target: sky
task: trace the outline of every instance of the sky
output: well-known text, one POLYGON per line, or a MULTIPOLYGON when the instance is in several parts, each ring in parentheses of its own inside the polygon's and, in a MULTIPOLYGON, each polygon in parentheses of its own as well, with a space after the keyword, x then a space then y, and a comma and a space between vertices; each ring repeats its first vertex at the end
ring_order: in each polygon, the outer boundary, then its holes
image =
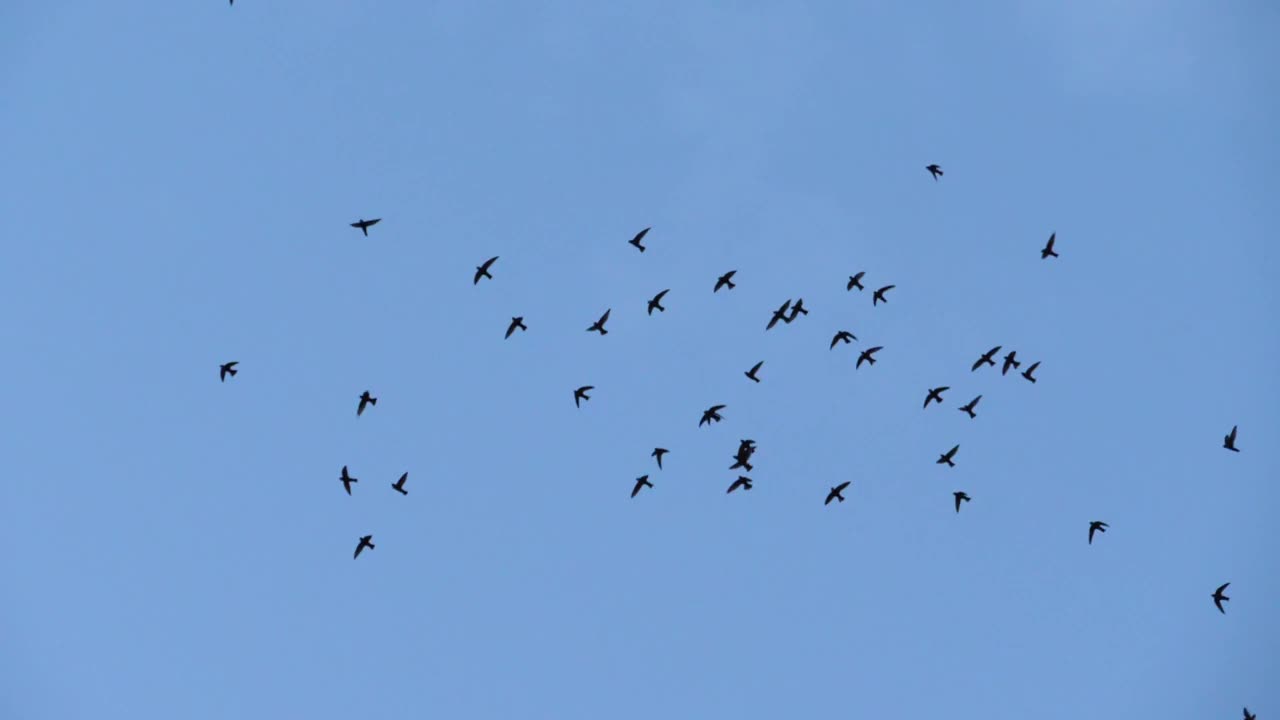
POLYGON ((0 716, 15 718, 448 718, 1195 717, 1280 717, 1280 579, 1274 511, 1280 502, 1276 223, 1280 7, 1265 2, 611 2, 107 2, 14 0, 0 6, 0 196, 5 218, 0 368, 9 410, 0 419, 6 491, 0 505, 0 716), (970 363, 995 344, 1039 366, 1036 384, 970 363), (742 438, 756 440, 752 491, 726 495, 732 454, 742 438), (812 313, 765 332, 772 309, 797 296, 812 313), (496 254, 492 280, 472 285, 473 267, 496 254), (723 423, 698 428, 701 411, 725 403, 723 423), (647 298, 667 287, 666 313, 644 314, 647 298), (920 408, 927 388, 948 385, 942 405, 920 408), (845 503, 821 504, 829 487, 848 480, 845 503), (879 362, 854 370, 858 352, 876 344, 879 362), (1231 599, 1220 615, 1209 596, 1224 581, 1231 599), (732 269, 737 289, 711 293, 717 276, 732 269), (380 402, 357 418, 356 399, 367 388, 380 402), (348 497, 337 478, 344 464, 359 480, 348 497), (377 547, 352 560, 356 539, 369 533, 377 547), (583 332, 607 308, 609 335, 583 332), (892 284, 887 304, 872 307, 871 289, 892 284), (235 360, 240 374, 219 383, 218 364, 235 360), (382 217, 366 239, 348 223, 382 217), (596 387, 581 409, 571 399, 578 385, 596 387), (981 393, 975 420, 955 408, 981 393), (655 445, 671 449, 659 471, 649 456, 655 445), (958 443, 955 469, 933 462, 958 443), (839 328, 859 340, 829 351, 839 328), (644 254, 625 242, 647 226, 644 254), (1060 258, 1038 257, 1051 232, 1060 258), (517 314, 529 331, 502 339, 517 314), (1090 520, 1111 528, 1088 545, 1090 520), (1235 424, 1240 454, 1221 448, 1235 424), (388 486, 408 471, 407 497, 388 486), (844 290, 860 270, 868 291, 844 290), (655 486, 628 497, 643 473, 655 486), (742 373, 763 359, 758 385, 742 373), (957 515, 952 492, 973 497, 957 515))

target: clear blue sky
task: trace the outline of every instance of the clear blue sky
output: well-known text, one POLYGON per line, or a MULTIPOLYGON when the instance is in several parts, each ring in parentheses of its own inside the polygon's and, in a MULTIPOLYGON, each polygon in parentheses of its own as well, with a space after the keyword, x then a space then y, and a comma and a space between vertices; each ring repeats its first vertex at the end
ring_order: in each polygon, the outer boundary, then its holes
POLYGON ((7 718, 654 718, 659 717, 1238 718, 1241 705, 1280 718, 1280 633, 1277 274, 1278 7, 1264 2, 614 2, 113 2, 17 0, 0 8, 0 205, 5 217, 1 367, 8 410, 0 423, 6 482, 0 509, 0 716, 7 718), (1042 363, 1037 384, 968 365, 996 343, 1042 363), (738 439, 756 439, 755 490, 724 495, 738 439), (812 314, 765 334, 771 309, 801 295, 812 314), (882 307, 843 285, 859 269, 870 286, 897 284, 882 307), (495 280, 472 287, 473 267, 493 254, 495 280), (950 384, 943 407, 920 409, 926 388, 950 384), (875 368, 853 369, 858 350, 885 345, 875 368), (727 403, 724 423, 697 428, 702 409, 727 403), (605 339, 583 330, 606 308, 614 309, 605 339), (645 317, 645 300, 667 287, 666 314, 645 317), (827 488, 848 479, 847 503, 822 506, 827 488), (739 288, 712 295, 715 277, 733 268, 739 288), (381 402, 357 420, 356 397, 368 388, 381 402), (1061 259, 1042 262, 1037 251, 1054 231, 1061 259), (859 335, 855 346, 826 349, 840 327, 859 335), (360 481, 349 498, 336 478, 344 463, 360 481), (519 314, 530 332, 502 341, 509 317, 519 314), (352 562, 356 538, 371 532, 377 548, 352 562), (937 454, 959 442, 956 469, 935 466, 937 454), (629 500, 633 478, 647 472, 656 486, 629 500), (572 388, 596 385, 591 402, 575 410, 572 388), (1085 532, 1095 518, 1112 527, 1090 547, 1085 532), (1208 596, 1230 580, 1225 617, 1208 596), (660 473, 648 455, 656 444, 672 449, 660 473), (241 374, 219 384, 218 364, 232 359, 241 374), (381 216, 367 240, 347 224, 381 216), (976 421, 955 409, 981 392, 976 421), (650 225, 644 255, 625 241, 650 225), (1242 453, 1220 448, 1235 423, 1242 453), (387 486, 409 470, 407 498, 387 486), (759 386, 741 374, 764 359, 759 386), (957 516, 952 491, 974 497, 957 516))

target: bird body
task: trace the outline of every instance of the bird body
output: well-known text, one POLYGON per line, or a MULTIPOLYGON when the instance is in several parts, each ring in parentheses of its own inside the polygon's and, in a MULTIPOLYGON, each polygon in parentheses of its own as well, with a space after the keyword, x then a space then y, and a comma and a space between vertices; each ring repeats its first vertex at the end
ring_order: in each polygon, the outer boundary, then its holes
POLYGON ((220 365, 220 382, 224 382, 228 375, 234 377, 238 371, 234 367, 238 365, 238 361, 234 361, 226 363, 220 365))
POLYGON ((341 471, 340 480, 343 484, 347 494, 350 496, 352 494, 351 487, 352 484, 358 482, 358 479, 349 475, 348 467, 344 465, 341 471))
POLYGON ((1095 532, 1100 532, 1105 533, 1109 526, 1106 522, 1098 521, 1091 521, 1089 525, 1088 542, 1091 545, 1094 538, 1095 532))
POLYGON ((607 335, 608 332, 605 328, 605 324, 608 320, 612 309, 607 309, 601 317, 587 329, 587 332, 597 331, 602 336, 607 335))
POLYGON ((1004 358, 1002 369, 1002 375, 1006 375, 1008 371, 1011 367, 1016 368, 1020 367, 1021 363, 1016 360, 1016 351, 1010 351, 1004 358))
POLYGON ((964 491, 957 491, 953 493, 956 513, 959 513, 962 502, 968 502, 972 500, 964 491))
POLYGON ((976 418, 975 408, 983 396, 979 395, 969 402, 969 403, 958 408, 961 411, 966 412, 971 419, 976 418))
POLYGON ((935 464, 944 464, 950 467, 955 467, 954 458, 958 451, 959 446, 958 444, 945 453, 941 454, 935 464))
POLYGON ((748 491, 752 489, 753 486, 752 481, 749 477, 743 476, 738 476, 738 478, 730 485, 726 491, 727 495, 740 487, 744 490, 748 491))
POLYGON ((1212 596, 1215 604, 1222 614, 1226 614, 1221 602, 1230 601, 1230 598, 1224 594, 1225 589, 1231 584, 1229 582, 1223 584, 1217 588, 1212 596))
POLYGON ((1025 378, 1025 379, 1035 384, 1036 379, 1033 374, 1040 364, 1040 361, 1036 361, 1020 374, 1025 378))
POLYGON ((940 175, 941 177, 944 173, 938 164, 931 164, 925 167, 931 174, 936 183, 940 175))
POLYGON ((642 240, 651 228, 647 227, 636 234, 628 243, 636 247, 642 253, 647 249, 641 243, 642 240))
POLYGON ((649 480, 649 475, 644 475, 636 479, 636 480, 632 491, 630 497, 634 498, 640 491, 645 486, 652 488, 653 484, 649 480))
POLYGON ((831 341, 829 349, 833 349, 839 342, 843 342, 849 345, 852 341, 857 339, 853 333, 845 330, 838 330, 831 341))
POLYGON ((368 229, 379 222, 380 222, 380 218, 374 218, 376 219, 367 220, 361 219, 357 222, 351 223, 351 227, 360 229, 365 236, 368 237, 368 229))
POLYGON ((860 271, 854 275, 850 276, 847 284, 846 291, 852 291, 855 287, 861 291, 865 289, 861 281, 865 274, 865 271, 860 271))
POLYGON ((1056 238, 1056 232, 1051 234, 1050 238, 1049 238, 1045 247, 1041 251, 1041 256, 1042 260, 1051 257, 1060 257, 1054 250, 1054 246, 1056 238))
POLYGON ((873 357, 875 353, 883 349, 883 346, 877 346, 865 350, 861 352, 855 366, 855 369, 860 368, 864 361, 873 366, 877 360, 873 357))
POLYGON ((1224 437, 1224 442, 1223 447, 1234 452, 1240 452, 1235 446, 1238 430, 1238 426, 1233 426, 1232 431, 1224 437))
POLYGON ((774 312, 766 328, 766 332, 771 329, 780 321, 789 322, 787 314, 792 302, 789 298, 774 312))
POLYGON ((353 559, 358 557, 365 548, 372 550, 376 547, 372 542, 372 535, 367 535, 361 537, 353 555, 353 559))
POLYGON ((473 280, 473 285, 477 284, 483 276, 492 279, 493 276, 488 271, 498 258, 498 256, 494 256, 483 263, 479 266, 476 267, 476 271, 473 280))
POLYGON ((887 303, 887 298, 885 295, 886 292, 896 287, 896 285, 887 285, 876 290, 873 294, 873 306, 877 305, 881 302, 887 303))
POLYGON ((996 346, 983 354, 972 366, 971 370, 975 371, 984 364, 989 365, 994 367, 996 364, 993 357, 1000 351, 1001 346, 996 346))
POLYGON ((404 486, 408 477, 408 472, 404 472, 396 482, 390 486, 402 495, 407 495, 408 493, 404 486))
POLYGON ((748 371, 745 372, 746 377, 759 384, 760 380, 757 373, 763 364, 764 361, 759 361, 748 371))
POLYGON ((699 423, 699 427, 712 422, 720 422, 723 418, 719 415, 719 411, 725 409, 726 405, 720 404, 722 405, 715 405, 705 411, 704 412, 699 423))
POLYGON ((713 289, 713 293, 718 291, 723 287, 727 287, 733 290, 736 286, 732 281, 733 276, 736 274, 737 270, 732 270, 719 277, 713 289))
POLYGON ((524 323, 524 319, 521 315, 520 317, 513 317, 505 335, 504 339, 509 339, 517 328, 523 331, 527 331, 527 327, 524 323))
POLYGON ((656 295, 648 302, 647 309, 648 315, 651 315, 655 309, 661 312, 665 312, 665 307, 661 306, 661 301, 666 294, 671 290, 669 289, 665 289, 656 295))
POLYGON ((834 499, 842 504, 845 500, 842 494, 843 490, 847 488, 851 483, 851 481, 846 481, 838 485, 830 488, 823 505, 829 505, 834 499))
POLYGON ((359 402, 357 410, 357 416, 359 417, 365 410, 368 405, 372 405, 376 406, 377 402, 377 398, 372 396, 368 390, 365 390, 359 397, 359 402))
POLYGON ((942 393, 950 389, 949 386, 940 386, 928 390, 928 393, 924 402, 923 408, 927 408, 931 401, 941 404, 943 401, 942 393))
POLYGON ((791 308, 791 313, 789 317, 785 319, 785 322, 789 324, 802 314, 806 315, 810 314, 803 304, 804 303, 803 298, 798 298, 791 308))
POLYGON ((657 464, 660 470, 662 468, 662 459, 665 454, 670 451, 667 449, 658 447, 653 450, 650 456, 656 458, 657 464))
POLYGON ((574 397, 575 407, 580 407, 580 401, 589 401, 590 397, 586 393, 595 387, 588 385, 586 386, 582 386, 574 390, 574 397))

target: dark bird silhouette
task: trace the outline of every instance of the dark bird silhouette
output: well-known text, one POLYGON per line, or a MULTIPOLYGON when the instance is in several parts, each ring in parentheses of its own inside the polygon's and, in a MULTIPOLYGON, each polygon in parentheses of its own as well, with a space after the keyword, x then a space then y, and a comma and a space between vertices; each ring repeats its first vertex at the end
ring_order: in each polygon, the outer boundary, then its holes
POLYGON ((824 502, 824 506, 830 504, 834 499, 842 503, 845 499, 842 494, 843 490, 847 488, 851 483, 851 481, 846 481, 838 485, 829 489, 829 492, 824 502))
POLYGON ((1224 590, 1231 584, 1229 582, 1219 586, 1212 596, 1215 604, 1222 614, 1226 614, 1222 604, 1223 601, 1228 601, 1231 599, 1224 594, 1224 590))
POLYGON ((766 327, 766 331, 772 329, 779 321, 790 322, 787 315, 789 309, 792 301, 789 299, 779 307, 773 314, 771 319, 766 327))
POLYGON ((743 454, 749 455, 755 452, 757 449, 756 443, 750 439, 741 439, 738 451, 739 456, 743 454))
POLYGON ((351 227, 361 229, 363 234, 367 237, 368 235, 368 228, 380 222, 380 218, 376 218, 371 220, 367 220, 361 219, 357 222, 351 223, 351 227))
POLYGON ((630 497, 634 498, 640 491, 645 486, 652 488, 653 484, 648 479, 649 475, 644 475, 636 479, 636 480, 632 491, 630 497))
POLYGON ((861 291, 865 289, 861 282, 862 279, 865 275, 865 271, 860 271, 854 275, 850 276, 847 285, 847 291, 852 291, 855 287, 861 291))
POLYGON ((879 302, 887 302, 885 295, 886 292, 896 287, 896 285, 887 285, 876 290, 873 294, 873 306, 877 306, 879 302))
POLYGON ((1021 374, 1024 378, 1033 383, 1035 383, 1036 379, 1033 374, 1040 364, 1040 360, 1031 365, 1024 371, 1021 374))
POLYGON ((660 469, 662 469, 662 459, 665 454, 669 452, 669 450, 664 448, 655 448, 650 456, 656 458, 657 464, 660 469))
POLYGON ((1088 542, 1091 545, 1094 538, 1095 532, 1100 532, 1105 533, 1107 528, 1109 527, 1108 523, 1100 521, 1091 521, 1089 525, 1088 542))
POLYGON ((524 323, 524 319, 521 315, 520 317, 513 317, 505 335, 505 339, 511 337, 517 328, 523 331, 527 331, 527 327, 524 323))
POLYGON ((971 501, 971 498, 963 491, 952 492, 955 499, 955 510, 957 514, 960 511, 961 503, 971 501))
POLYGON ((365 548, 372 550, 375 546, 372 541, 372 535, 367 535, 361 537, 353 555, 353 559, 358 557, 365 548))
POLYGON ((715 405, 706 410, 702 415, 699 426, 713 422, 720 422, 723 418, 719 415, 719 411, 725 409, 726 405, 720 404, 722 405, 715 405))
POLYGON ((408 493, 404 486, 408 477, 408 472, 404 472, 396 482, 391 485, 392 488, 403 495, 407 495, 408 493))
POLYGON ((986 365, 995 366, 994 356, 1002 349, 1002 346, 996 346, 985 353, 976 361, 972 365, 971 371, 976 371, 980 366, 986 365))
POLYGON ((641 241, 649 231, 651 228, 647 227, 635 235, 628 243, 636 247, 642 253, 647 249, 641 243, 641 241))
POLYGON ((606 335, 608 331, 606 330, 604 326, 608 319, 612 309, 608 309, 600 318, 587 329, 587 332, 597 331, 602 336, 606 335))
POLYGON ((939 458, 936 462, 936 464, 944 464, 950 467, 955 467, 954 458, 959 449, 959 445, 956 445, 944 454, 941 454, 939 458))
POLYGON ((359 417, 365 410, 368 405, 372 405, 376 406, 377 402, 377 398, 372 396, 368 390, 365 390, 359 397, 359 402, 357 410, 357 416, 359 417))
POLYGON ((358 479, 349 475, 348 467, 344 465, 339 479, 343 484, 346 491, 349 496, 352 494, 351 487, 352 484, 358 482, 358 479))
POLYGON ((753 486, 752 481, 749 477, 743 476, 739 476, 727 489, 726 494, 731 493, 740 487, 747 491, 751 490, 753 486))
POLYGON ((809 314, 808 310, 803 307, 803 298, 798 298, 791 308, 791 314, 786 320, 787 324, 793 321, 801 314, 807 315, 809 314))
POLYGON ((759 361, 748 371, 745 372, 746 377, 759 384, 760 380, 756 374, 763 364, 763 361, 759 361))
POLYGON ((238 363, 238 361, 234 361, 226 363, 220 365, 220 382, 225 382, 226 377, 229 375, 233 377, 238 373, 235 367, 238 363))
POLYGON ((855 335, 848 331, 844 330, 839 330, 834 336, 830 344, 829 349, 834 349, 837 343, 842 342, 849 345, 852 341, 857 339, 855 335))
POLYGON ((873 357, 875 353, 883 349, 883 346, 877 346, 865 350, 861 352, 855 366, 855 369, 860 368, 864 361, 874 366, 876 359, 873 357))
POLYGON ((477 284, 483 276, 492 279, 493 277, 489 272, 490 267, 499 259, 498 256, 494 256, 479 266, 477 266, 473 281, 473 285, 477 284))
POLYGON ((587 385, 577 388, 574 392, 575 407, 580 407, 580 401, 585 400, 589 402, 590 398, 587 394, 587 391, 593 390, 595 387, 587 385))
POLYGON ((966 412, 971 419, 976 418, 975 408, 983 396, 979 395, 969 402, 969 403, 958 408, 961 411, 966 412))
POLYGON ((650 316, 655 309, 661 312, 665 312, 665 308, 661 304, 662 298, 671 290, 665 289, 648 301, 648 313, 650 316))
POLYGON ((1011 351, 1003 358, 1002 375, 1006 375, 1008 371, 1011 367, 1016 368, 1020 367, 1021 363, 1016 358, 1016 351, 1011 351))
POLYGON ((943 402, 942 393, 950 389, 948 385, 929 389, 923 407, 927 408, 929 403, 933 401, 940 404, 943 402))
POLYGON ((1249 712, 1246 706, 1243 710, 1244 716, 1244 720, 1256 720, 1256 715, 1249 712))
POLYGON ((944 175, 944 173, 938 164, 931 164, 925 167, 931 174, 934 180, 937 181, 938 177, 944 175))
POLYGON ((1056 238, 1056 232, 1051 234, 1050 238, 1049 238, 1045 247, 1041 251, 1041 256, 1042 260, 1052 256, 1053 257, 1059 257, 1058 253, 1053 250, 1056 238))
POLYGON ((736 274, 737 270, 731 270, 718 278, 713 290, 713 294, 723 287, 727 287, 733 290, 736 286, 732 281, 733 276, 736 274))
POLYGON ((1223 448, 1239 453, 1239 449, 1235 446, 1238 430, 1238 426, 1233 426, 1232 431, 1224 437, 1224 441, 1223 448))
POLYGON ((734 458, 734 463, 728 468, 732 470, 740 468, 745 468, 747 472, 751 472, 753 468, 749 461, 750 458, 757 449, 752 440, 742 440, 734 458))

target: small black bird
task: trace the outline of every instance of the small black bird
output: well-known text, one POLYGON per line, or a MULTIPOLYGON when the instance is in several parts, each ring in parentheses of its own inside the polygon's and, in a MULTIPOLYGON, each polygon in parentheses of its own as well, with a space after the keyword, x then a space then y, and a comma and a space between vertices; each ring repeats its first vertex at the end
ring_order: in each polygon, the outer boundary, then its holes
POLYGON ((788 324, 796 319, 801 314, 807 315, 809 314, 808 310, 803 307, 803 298, 798 298, 791 308, 791 315, 785 320, 788 324))
POLYGON ((873 357, 875 353, 883 349, 883 346, 878 346, 867 349, 861 352, 854 369, 860 368, 864 361, 874 366, 876 359, 873 357))
POLYGON ((740 487, 747 491, 751 490, 753 486, 750 478, 743 476, 739 476, 727 489, 726 494, 731 493, 735 490, 740 487))
POLYGON ((1035 383, 1036 379, 1033 374, 1040 364, 1040 360, 1031 365, 1024 371, 1021 374, 1024 378, 1033 383, 1035 383))
POLYGON ((483 262, 481 266, 477 266, 473 281, 473 285, 477 284, 483 276, 492 279, 493 276, 489 273, 490 267, 499 259, 497 255, 483 262))
POLYGON ((651 228, 647 227, 635 235, 628 243, 636 247, 642 254, 646 249, 640 242, 651 228))
POLYGON ((1091 521, 1089 525, 1088 542, 1091 545, 1094 538, 1095 532, 1100 532, 1105 533, 1107 528, 1109 527, 1108 523, 1100 521, 1091 521))
POLYGON ((225 382, 226 377, 229 375, 233 377, 238 373, 235 367, 238 363, 238 361, 234 361, 226 363, 220 365, 220 382, 225 382))
POLYGON ((938 177, 944 175, 942 170, 939 165, 935 164, 931 164, 925 167, 931 174, 936 182, 938 177))
POLYGON ((358 482, 358 479, 349 475, 348 467, 344 465, 339 479, 344 485, 345 490, 349 496, 352 494, 351 487, 352 484, 358 482))
POLYGON ((661 312, 665 312, 665 308, 661 304, 662 298, 671 290, 665 289, 653 297, 648 303, 648 315, 652 315, 652 313, 655 309, 661 312))
POLYGON ((827 496, 824 502, 824 506, 830 504, 833 500, 837 500, 842 503, 845 499, 842 494, 843 490, 851 484, 851 481, 846 481, 834 487, 831 487, 827 496))
POLYGON ((1004 357, 1002 369, 1002 375, 1006 375, 1010 367, 1017 368, 1021 365, 1020 361, 1016 360, 1016 351, 1011 351, 1004 357))
POLYGON ((644 475, 636 479, 635 484, 631 493, 630 497, 634 498, 640 491, 645 486, 652 488, 653 484, 648 479, 649 475, 644 475))
POLYGON ((861 291, 865 289, 860 280, 865 276, 865 271, 860 271, 854 275, 850 276, 847 285, 847 291, 852 291, 855 287, 861 291))
POLYGON ((773 314, 771 319, 766 327, 766 331, 772 329, 779 321, 790 322, 787 316, 787 313, 790 307, 792 301, 789 299, 779 307, 773 314))
POLYGON ((971 370, 975 371, 984 364, 989 365, 994 367, 996 364, 993 358, 1002 348, 1002 346, 996 346, 985 353, 973 364, 971 370))
POLYGON ((754 440, 748 439, 742 439, 740 442, 739 448, 737 452, 740 455, 744 455, 749 456, 755 452, 758 448, 754 440))
POLYGON ((351 227, 361 229, 366 238, 368 235, 368 228, 380 222, 380 218, 375 219, 369 220, 360 219, 358 222, 350 223, 351 227))
POLYGON ((1213 595, 1214 603, 1223 615, 1225 611, 1222 605, 1222 601, 1228 601, 1231 599, 1224 594, 1224 590, 1231 584, 1229 582, 1219 586, 1213 595))
POLYGON ((585 400, 589 401, 590 397, 587 395, 587 391, 593 390, 595 387, 587 385, 577 388, 574 392, 575 407, 580 407, 580 401, 585 400))
POLYGON ((524 323, 524 319, 521 315, 520 317, 513 317, 505 335, 505 339, 510 337, 518 327, 521 331, 527 331, 527 328, 524 323))
POLYGON ((594 323, 587 329, 587 332, 597 331, 602 337, 608 333, 604 326, 608 319, 612 309, 607 309, 605 313, 594 323))
POLYGON ((353 559, 358 557, 366 546, 371 550, 375 548, 375 546, 372 542, 372 535, 367 535, 361 537, 353 555, 353 559))
POLYGON ((955 499, 955 510, 957 514, 960 510, 961 503, 971 501, 971 498, 963 491, 952 492, 955 499))
POLYGON ((940 455, 939 459, 936 462, 936 464, 945 464, 950 467, 955 467, 953 460, 959 448, 958 444, 945 453, 940 455))
POLYGON ((832 339, 829 349, 834 349, 834 348, 838 342, 843 342, 849 345, 852 341, 857 339, 855 335, 848 331, 844 330, 839 330, 832 339))
POLYGON ((748 378, 757 383, 761 382, 756 374, 763 364, 763 361, 759 361, 748 371, 744 373, 748 378))
POLYGON ((1256 720, 1256 715, 1249 712, 1246 706, 1243 710, 1244 716, 1244 720, 1256 720))
POLYGON ((392 488, 403 495, 407 495, 408 493, 404 486, 408 477, 408 472, 404 472, 396 482, 391 485, 392 488))
POLYGON ((726 405, 720 404, 722 405, 715 405, 703 412, 699 426, 713 422, 720 422, 723 418, 719 415, 719 411, 725 409, 726 405))
POLYGON ((737 270, 731 270, 718 278, 713 290, 713 294, 723 287, 728 287, 729 289, 733 289, 737 286, 732 281, 733 276, 736 274, 737 270))
POLYGON ((1232 431, 1224 437, 1224 441, 1223 448, 1236 452, 1240 451, 1235 447, 1236 437, 1237 439, 1238 426, 1233 426, 1232 431))
POLYGON ((950 389, 948 385, 929 389, 923 407, 927 408, 928 404, 932 401, 936 402, 940 404, 943 402, 942 393, 950 389))
POLYGON ((1051 234, 1050 238, 1049 238, 1045 247, 1041 251, 1041 259, 1046 259, 1051 256, 1056 258, 1060 256, 1053 250, 1056 237, 1056 232, 1051 234))
POLYGON ((975 408, 983 396, 979 395, 972 400, 967 404, 960 407, 959 410, 967 413, 971 419, 976 418, 975 408))
POLYGON ((662 469, 662 459, 665 454, 669 452, 669 450, 664 448, 655 448, 651 454, 651 457, 655 457, 658 465, 659 469, 662 469))
POLYGON ((365 390, 359 397, 359 404, 357 410, 357 416, 360 417, 368 405, 372 405, 376 406, 377 402, 377 398, 372 396, 368 390, 365 390))
POLYGON ((882 301, 888 303, 884 293, 896 287, 896 285, 887 285, 873 292, 873 306, 878 305, 878 303, 882 301))

